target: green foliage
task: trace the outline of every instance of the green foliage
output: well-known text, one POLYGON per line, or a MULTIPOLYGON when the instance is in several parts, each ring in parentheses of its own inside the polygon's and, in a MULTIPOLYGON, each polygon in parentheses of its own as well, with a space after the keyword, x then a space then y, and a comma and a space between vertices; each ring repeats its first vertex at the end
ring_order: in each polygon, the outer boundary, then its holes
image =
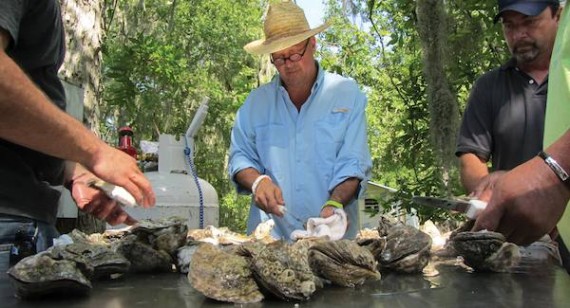
POLYGON ((106 140, 114 143, 117 127, 130 124, 135 133, 135 144, 139 140, 157 140, 160 134, 180 135, 185 132, 199 103, 205 95, 210 98, 208 115, 196 139, 195 161, 199 176, 213 185, 220 196, 221 204, 221 223, 243 230, 243 223, 239 223, 248 207, 238 198, 228 180, 225 163, 229 144, 229 136, 235 113, 251 89, 257 86, 257 61, 242 50, 243 45, 261 36, 260 24, 262 9, 259 2, 247 1, 204 0, 176 1, 157 0, 149 1, 129 0, 117 2, 106 1, 105 16, 107 35, 104 44, 104 105, 100 107, 104 118, 102 131, 106 140))
MULTIPOLYGON (((250 197, 237 195, 226 174, 230 132, 235 113, 250 91, 268 77, 266 61, 246 54, 242 48, 248 42, 262 37, 262 17, 267 1, 227 0, 104 0, 106 38, 103 45, 104 105, 100 107, 103 137, 110 142, 115 142, 117 128, 123 125, 133 126, 136 140, 158 140, 159 134, 183 134, 204 95, 210 97, 209 114, 197 137, 195 159, 199 175, 214 186, 220 197, 220 225, 244 232, 250 197)), ((430 123, 426 84, 423 73, 422 48, 417 31, 416 0, 327 0, 326 18, 333 26, 319 36, 319 58, 324 68, 356 80, 368 96, 367 118, 370 148, 373 160, 372 180, 399 189, 394 198, 384 202, 385 207, 397 201, 406 209, 416 208, 422 221, 428 219, 441 220, 450 218, 449 213, 417 207, 409 201, 412 195, 442 195, 443 176, 429 137, 430 123)), ((495 0, 474 1, 457 0, 444 2, 448 20, 445 71, 450 86, 462 111, 472 84, 479 75, 503 62, 508 56, 499 27, 493 24, 495 0)), ((447 183, 453 194, 463 195, 455 170, 447 183)))

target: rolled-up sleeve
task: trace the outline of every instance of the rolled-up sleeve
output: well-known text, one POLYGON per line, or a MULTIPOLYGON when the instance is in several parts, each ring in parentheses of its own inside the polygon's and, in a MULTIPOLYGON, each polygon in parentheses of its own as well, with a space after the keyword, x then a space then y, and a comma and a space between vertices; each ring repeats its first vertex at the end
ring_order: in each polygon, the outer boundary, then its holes
POLYGON ((237 113, 235 123, 232 129, 231 136, 231 141, 229 161, 229 176, 234 185, 235 185, 239 194, 246 194, 250 192, 249 189, 244 188, 235 181, 235 175, 240 171, 249 168, 253 168, 257 170, 261 173, 264 173, 264 169, 260 162, 258 153, 255 147, 255 141, 254 130, 252 126, 251 117, 252 107, 251 109, 252 102, 249 97, 237 113))
POLYGON ((338 153, 336 162, 334 166, 333 177, 329 186, 329 192, 332 192, 336 186, 349 178, 356 178, 361 179, 361 187, 363 187, 369 178, 372 164, 368 145, 367 134, 366 115, 365 111, 367 100, 365 95, 359 91, 355 98, 354 108, 349 118, 349 124, 347 128, 343 143, 338 153))

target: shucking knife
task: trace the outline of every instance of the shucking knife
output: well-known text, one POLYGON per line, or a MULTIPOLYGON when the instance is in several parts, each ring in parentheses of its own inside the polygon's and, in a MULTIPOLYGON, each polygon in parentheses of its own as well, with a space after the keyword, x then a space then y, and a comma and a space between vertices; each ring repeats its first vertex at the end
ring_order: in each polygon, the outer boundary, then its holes
POLYGON ((122 187, 111 184, 101 180, 93 180, 88 182, 88 186, 96 188, 102 191, 110 198, 117 201, 121 205, 129 207, 137 207, 138 205, 135 199, 127 190, 122 187))
POLYGON ((476 199, 465 199, 459 198, 447 199, 434 197, 420 196, 412 196, 412 202, 422 205, 432 207, 464 213, 469 219, 476 219, 479 214, 486 208, 487 202, 476 199))
POLYGON ((292 218, 298 222, 299 222, 303 225, 305 225, 305 222, 293 214, 289 211, 288 210, 284 205, 279 205, 279 211, 284 215, 288 215, 292 218))

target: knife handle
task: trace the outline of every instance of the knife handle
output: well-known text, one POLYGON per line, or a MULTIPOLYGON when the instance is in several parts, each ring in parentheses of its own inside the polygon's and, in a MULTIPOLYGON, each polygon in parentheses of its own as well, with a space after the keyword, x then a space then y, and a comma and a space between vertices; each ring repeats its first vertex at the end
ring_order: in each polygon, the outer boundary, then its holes
POLYGON ((465 214, 470 219, 475 220, 482 211, 486 208, 487 204, 487 202, 475 199, 469 201, 470 205, 468 209, 465 214))

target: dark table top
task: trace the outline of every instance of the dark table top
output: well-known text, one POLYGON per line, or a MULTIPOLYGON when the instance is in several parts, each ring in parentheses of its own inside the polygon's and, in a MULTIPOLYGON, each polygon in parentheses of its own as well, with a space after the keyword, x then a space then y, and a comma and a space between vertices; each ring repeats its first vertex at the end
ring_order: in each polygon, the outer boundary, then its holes
MULTIPOLYGON (((526 273, 469 273, 459 267, 444 266, 438 267, 439 275, 427 278, 421 275, 383 274, 380 281, 370 282, 355 288, 348 288, 328 286, 315 292, 308 302, 287 302, 274 299, 267 299, 260 303, 244 306, 264 307, 454 307, 570 307, 570 276, 561 267, 549 267, 537 269, 526 273)), ((7 263, 7 253, 0 251, 0 307, 135 307, 151 307, 155 308, 176 307, 235 307, 235 304, 218 302, 206 298, 190 286, 186 275, 174 273, 129 275, 115 280, 94 281, 90 295, 82 297, 50 298, 32 301, 19 299, 14 296, 14 290, 6 273, 7 263)))

